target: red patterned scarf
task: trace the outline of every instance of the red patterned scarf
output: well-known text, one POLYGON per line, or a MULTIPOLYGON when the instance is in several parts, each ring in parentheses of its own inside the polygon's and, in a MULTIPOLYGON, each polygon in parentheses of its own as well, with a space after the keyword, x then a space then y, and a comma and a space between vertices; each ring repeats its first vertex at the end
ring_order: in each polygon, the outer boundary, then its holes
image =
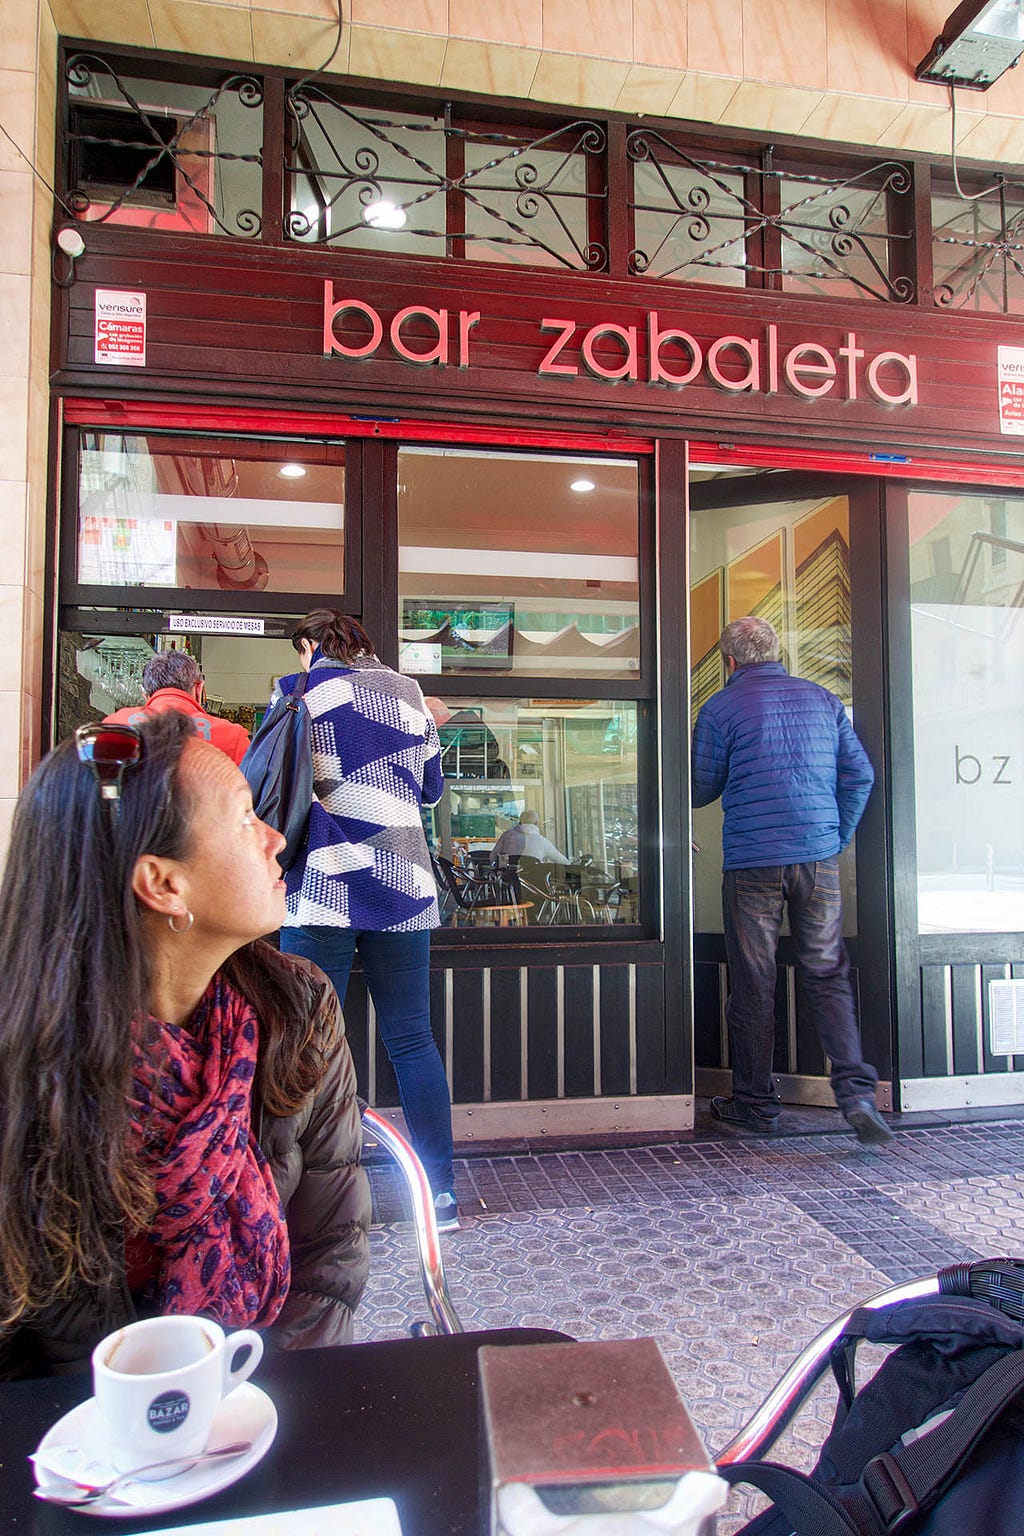
POLYGON ((130 1130, 141 1159, 154 1179, 157 1209, 148 1237, 159 1259, 153 1299, 162 1313, 206 1314, 226 1326, 269 1325, 280 1312, 290 1284, 288 1229, 270 1169, 251 1129, 252 1092, 258 1049, 258 1022, 251 1004, 217 973, 186 1026, 151 1020, 144 1049, 135 1044, 130 1130))

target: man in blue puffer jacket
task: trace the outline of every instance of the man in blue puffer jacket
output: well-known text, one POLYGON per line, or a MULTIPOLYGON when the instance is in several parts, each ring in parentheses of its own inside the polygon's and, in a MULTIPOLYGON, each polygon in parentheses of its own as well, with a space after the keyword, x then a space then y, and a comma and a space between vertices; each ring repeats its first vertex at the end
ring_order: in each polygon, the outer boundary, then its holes
POLYGON ((726 626, 718 643, 729 673, 726 686, 700 709, 692 740, 693 805, 703 806, 721 796, 723 805, 723 915, 730 988, 726 1008, 733 1079, 733 1096, 712 1098, 710 1111, 722 1123, 747 1132, 770 1134, 777 1130, 780 1101, 772 1075, 776 951, 785 904, 788 912, 797 966, 822 1047, 831 1062, 831 1083, 838 1106, 862 1143, 880 1145, 892 1137, 875 1104, 876 1070, 864 1062, 842 929, 838 855, 854 835, 874 780, 873 769, 838 697, 811 681, 790 676, 780 661, 779 637, 768 621, 747 615, 726 626))

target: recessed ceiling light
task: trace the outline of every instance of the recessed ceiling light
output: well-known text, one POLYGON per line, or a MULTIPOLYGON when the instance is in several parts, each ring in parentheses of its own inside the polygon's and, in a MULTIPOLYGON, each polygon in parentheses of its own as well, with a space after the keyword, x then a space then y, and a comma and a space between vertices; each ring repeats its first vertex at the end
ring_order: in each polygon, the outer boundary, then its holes
POLYGON ((596 488, 595 484, 592 480, 581 478, 571 482, 570 489, 577 493, 588 493, 592 491, 596 488))
POLYGON ((278 471, 279 477, 288 478, 303 478, 306 474, 306 469, 302 464, 291 462, 282 465, 278 471))
POLYGON ((407 216, 406 211, 389 200, 381 198, 367 205, 363 212, 364 222, 374 229, 401 229, 406 224, 407 216))

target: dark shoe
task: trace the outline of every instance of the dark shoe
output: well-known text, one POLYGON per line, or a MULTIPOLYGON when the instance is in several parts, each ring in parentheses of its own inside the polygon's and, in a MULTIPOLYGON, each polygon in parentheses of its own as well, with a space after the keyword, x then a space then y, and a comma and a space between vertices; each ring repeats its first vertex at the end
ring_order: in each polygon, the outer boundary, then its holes
POLYGON ((435 1196, 434 1205, 438 1231, 442 1233, 460 1229, 456 1199, 452 1192, 444 1192, 435 1196))
POLYGON ((859 1142, 866 1146, 879 1146, 887 1144, 893 1139, 893 1133, 883 1119, 874 1102, 868 1098, 857 1101, 843 1111, 844 1117, 855 1133, 859 1142))
POLYGON ((749 1134, 764 1135, 776 1134, 778 1127, 778 1118, 764 1116, 733 1098, 720 1096, 710 1099, 710 1114, 720 1122, 732 1128, 749 1134))

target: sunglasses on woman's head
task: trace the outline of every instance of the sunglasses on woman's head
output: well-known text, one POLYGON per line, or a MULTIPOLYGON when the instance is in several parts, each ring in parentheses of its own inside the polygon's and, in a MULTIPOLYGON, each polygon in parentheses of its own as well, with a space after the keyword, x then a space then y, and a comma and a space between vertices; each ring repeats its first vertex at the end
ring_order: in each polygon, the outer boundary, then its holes
POLYGON ((79 760, 89 767, 99 786, 101 799, 110 804, 115 819, 119 815, 122 784, 125 771, 139 765, 144 755, 144 741, 139 728, 128 724, 108 724, 100 722, 79 726, 75 732, 75 744, 79 760))

